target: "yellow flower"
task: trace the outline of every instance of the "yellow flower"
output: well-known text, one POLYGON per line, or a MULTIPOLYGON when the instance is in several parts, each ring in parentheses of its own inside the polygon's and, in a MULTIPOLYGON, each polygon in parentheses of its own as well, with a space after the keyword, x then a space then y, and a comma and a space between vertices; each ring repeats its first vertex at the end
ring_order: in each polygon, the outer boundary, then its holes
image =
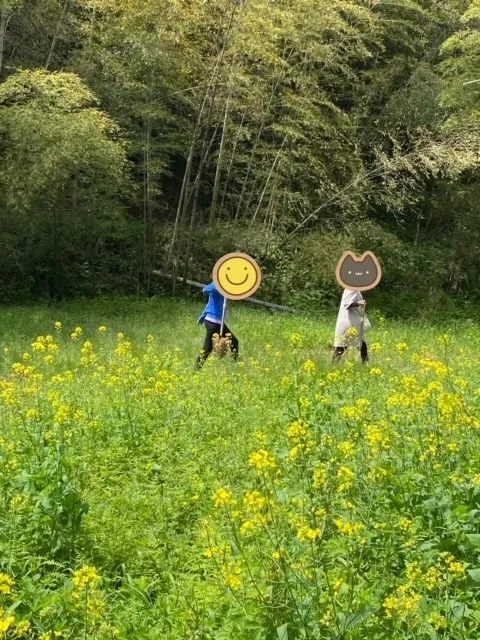
POLYGON ((39 352, 48 350, 47 349, 46 340, 44 336, 41 336, 37 337, 36 341, 31 344, 33 350, 39 352))
POLYGON ((306 410, 310 408, 312 406, 312 402, 307 398, 302 397, 299 401, 300 407, 302 410, 306 410))
POLYGON ((259 470, 270 469, 276 469, 277 465, 272 454, 267 451, 263 449, 251 454, 249 460, 249 464, 259 470))
POLYGON ((254 515, 254 517, 246 521, 241 525, 240 530, 241 534, 244 536, 254 533, 263 527, 268 526, 268 518, 264 515, 258 513, 254 515))
POLYGON ((403 342, 402 343, 398 343, 396 347, 398 352, 401 353, 405 352, 409 348, 407 343, 403 342))
POLYGON ((370 406, 370 402, 367 399, 361 398, 358 401, 357 399, 356 406, 357 408, 360 412, 364 412, 367 407, 370 406))
POLYGON ((341 413, 342 417, 349 419, 353 419, 357 416, 357 412, 355 407, 344 407, 341 409, 341 413))
POLYGON ((213 558, 215 555, 219 554, 222 550, 220 547, 216 546, 210 546, 203 552, 203 556, 209 559, 213 558))
POLYGON ((326 381, 329 382, 337 382, 341 377, 341 373, 338 371, 332 371, 334 372, 330 372, 326 377, 326 381))
POLYGON ((373 376, 379 377, 383 375, 383 373, 381 369, 379 368, 371 368, 370 371, 370 375, 373 376))
POLYGON ((326 465, 320 465, 314 470, 313 477, 313 487, 316 489, 322 489, 326 483, 328 478, 327 469, 326 465))
POLYGON ((311 432, 308 423, 301 419, 299 419, 292 423, 289 427, 287 433, 288 438, 295 442, 296 441, 303 441, 311 436, 311 432))
POLYGON ((62 328, 62 323, 60 321, 56 321, 54 325, 56 330, 61 330, 62 328))
POLYGON ((100 576, 96 568, 88 565, 85 565, 73 573, 73 584, 80 590, 84 589, 89 588, 97 584, 100 580, 100 576))
POLYGON ((123 337, 119 342, 118 346, 115 350, 115 352, 118 356, 127 358, 132 356, 132 346, 131 342, 127 341, 123 341, 123 337))
POLYGON ((312 542, 316 540, 322 533, 321 529, 314 529, 307 525, 303 525, 298 529, 297 534, 298 539, 302 542, 312 542))
POLYGON ((303 338, 301 334, 297 333, 293 333, 291 336, 290 340, 293 347, 302 347, 303 345, 303 338))
POLYGON ((339 492, 343 492, 347 491, 353 487, 355 480, 355 473, 349 468, 345 466, 341 466, 337 473, 337 477, 339 481, 339 485, 338 490, 339 492))
POLYGON ((391 442, 389 436, 385 434, 380 425, 367 425, 367 441, 369 445, 372 450, 372 453, 376 454, 383 449, 383 450, 387 450, 391 447, 391 442))
POLYGON ((71 418, 72 413, 71 409, 68 405, 60 404, 57 409, 54 418, 54 424, 59 425, 67 423, 71 418))
POLYGON ((268 436, 265 433, 258 431, 254 434, 255 439, 260 443, 262 444, 266 444, 268 440, 268 436))
POLYGON ((316 366, 314 362, 310 359, 303 364, 303 370, 310 374, 316 371, 316 366))
POLYGON ((91 353, 93 349, 93 345, 91 341, 85 341, 81 350, 81 353, 85 354, 89 354, 91 353))
POLYGON ((433 591, 439 584, 441 580, 441 572, 437 567, 433 566, 428 569, 423 578, 423 582, 428 590, 433 591))
POLYGON ((78 339, 82 334, 83 333, 83 329, 81 327, 77 327, 73 333, 71 333, 71 339, 74 340, 78 339))
POLYGON ((355 444, 351 441, 346 440, 348 441, 343 442, 338 445, 338 448, 342 455, 346 458, 352 457, 355 452, 355 444))
POLYGON ((333 521, 341 534, 348 536, 354 536, 362 532, 365 528, 362 523, 354 523, 350 521, 345 520, 342 518, 338 518, 333 521))
POLYGON ((419 609, 419 605, 422 597, 419 593, 415 592, 411 585, 403 585, 397 589, 394 595, 392 595, 386 598, 383 604, 385 609, 387 618, 391 618, 396 615, 403 619, 407 618, 418 613, 419 609))
POLYGON ((438 613, 433 613, 428 619, 428 621, 436 631, 441 631, 447 628, 448 624, 447 620, 442 614, 438 613))
POLYGON ((12 593, 12 588, 14 584, 14 580, 7 575, 9 574, 4 573, 0 573, 0 594, 8 595, 12 593))
POLYGON ((15 629, 15 634, 16 636, 20 636, 29 634, 32 628, 30 622, 25 620, 20 622, 16 624, 15 629))
POLYGON ((399 523, 399 526, 402 531, 405 532, 409 529, 413 521, 408 518, 402 518, 399 523))
POLYGON ((8 615, 4 618, 3 616, 5 612, 0 608, 0 622, 0 638, 4 638, 8 630, 14 625, 15 619, 14 615, 8 615))
MULTIPOLYGON (((13 497, 10 501, 10 506, 12 510, 17 511, 21 510, 23 508, 28 505, 29 500, 28 496, 18 495, 13 497)), ((0 592, 1 594, 1 589, 0 592)))
POLYGON ((374 343, 370 346, 370 350, 372 353, 379 352, 382 350, 382 347, 380 343, 374 343))
POLYGON ((407 566, 407 572, 406 572, 408 580, 412 583, 419 582, 423 576, 423 572, 418 562, 414 562, 407 566))
POLYGON ((103 334, 104 333, 107 331, 107 328, 103 325, 98 328, 99 333, 103 334))
POLYGON ((464 390, 468 389, 469 385, 469 382, 466 380, 462 378, 457 378, 456 380, 455 378, 454 384, 461 388, 463 390, 464 390))
POLYGON ((247 509, 252 512, 260 512, 265 509, 267 503, 267 499, 258 491, 249 491, 245 493, 244 499, 244 503, 247 509))
POLYGON ((458 578, 463 577, 465 573, 465 569, 462 563, 456 560, 454 556, 448 552, 443 552, 439 554, 438 565, 444 569, 452 578, 458 578))
POLYGON ((229 506, 235 504, 235 501, 232 492, 225 488, 221 488, 216 491, 213 497, 216 509, 223 506, 229 506))
POLYGON ((225 585, 233 590, 238 590, 242 585, 242 570, 240 566, 229 563, 227 567, 224 570, 226 574, 225 579, 225 585))

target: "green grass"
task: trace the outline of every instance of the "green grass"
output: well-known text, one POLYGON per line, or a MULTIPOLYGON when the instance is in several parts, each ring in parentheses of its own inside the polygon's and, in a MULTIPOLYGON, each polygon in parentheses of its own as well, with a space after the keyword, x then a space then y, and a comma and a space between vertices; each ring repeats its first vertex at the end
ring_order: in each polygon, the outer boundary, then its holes
POLYGON ((368 339, 372 349, 370 368, 358 366, 358 352, 351 351, 340 368, 330 367, 335 316, 286 315, 232 303, 228 324, 240 340, 241 363, 211 358, 199 374, 192 367, 204 338, 204 329, 195 325, 204 301, 115 299, 42 306, 4 308, 0 312, 0 346, 3 350, 0 391, 0 637, 66 638, 283 639, 477 638, 479 630, 480 460, 478 441, 479 335, 475 322, 428 324, 384 321, 378 309, 368 309, 374 329, 368 339))

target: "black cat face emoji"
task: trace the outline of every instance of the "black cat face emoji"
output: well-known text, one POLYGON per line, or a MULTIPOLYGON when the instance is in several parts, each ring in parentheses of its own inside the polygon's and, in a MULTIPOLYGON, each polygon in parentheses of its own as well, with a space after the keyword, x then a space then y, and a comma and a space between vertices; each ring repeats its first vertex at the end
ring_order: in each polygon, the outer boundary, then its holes
POLYGON ((381 267, 375 255, 371 252, 364 253, 361 258, 357 258, 352 252, 346 252, 339 261, 336 272, 337 280, 341 286, 347 289, 357 291, 364 291, 372 289, 380 282, 382 275, 381 267))

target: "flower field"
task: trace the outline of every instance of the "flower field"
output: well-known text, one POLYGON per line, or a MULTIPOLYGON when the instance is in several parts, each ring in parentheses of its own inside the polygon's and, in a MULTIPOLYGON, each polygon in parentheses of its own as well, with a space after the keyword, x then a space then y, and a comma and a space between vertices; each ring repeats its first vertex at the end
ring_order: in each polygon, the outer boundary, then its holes
POLYGON ((234 305, 229 324, 240 340, 240 363, 210 358, 201 372, 194 371, 194 361, 205 336, 195 323, 202 304, 121 301, 1 310, 0 425, 0 638, 168 640, 364 640, 479 639, 480 631, 480 343, 478 328, 472 321, 442 326, 392 323, 371 312, 370 367, 361 368, 353 351, 338 368, 329 365, 335 318, 283 316, 234 305))

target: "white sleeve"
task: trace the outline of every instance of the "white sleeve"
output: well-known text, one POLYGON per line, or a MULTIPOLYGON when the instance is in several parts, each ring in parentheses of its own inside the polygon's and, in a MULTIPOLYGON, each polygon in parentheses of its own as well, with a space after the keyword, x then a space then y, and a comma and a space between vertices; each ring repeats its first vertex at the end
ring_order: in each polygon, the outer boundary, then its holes
POLYGON ((350 305, 358 301, 359 301, 359 293, 355 291, 349 291, 347 290, 343 298, 343 304, 344 308, 349 309, 350 305))

